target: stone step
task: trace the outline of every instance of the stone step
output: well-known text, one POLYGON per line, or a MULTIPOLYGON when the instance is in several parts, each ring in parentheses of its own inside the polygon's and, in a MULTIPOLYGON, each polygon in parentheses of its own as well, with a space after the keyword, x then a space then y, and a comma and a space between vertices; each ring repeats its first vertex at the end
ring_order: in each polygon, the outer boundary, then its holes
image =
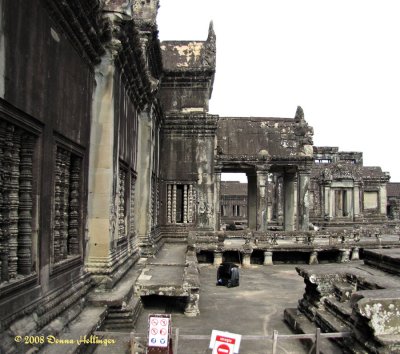
MULTIPOLYGON (((315 333, 317 328, 314 323, 308 320, 306 316, 298 312, 297 308, 288 308, 284 310, 284 319, 288 324, 291 329, 296 333, 303 334, 307 333, 308 334, 315 333)), ((338 354, 343 352, 337 345, 333 343, 328 339, 322 338, 320 345, 320 354, 338 354)), ((308 346, 306 347, 311 348, 314 342, 313 340, 301 340, 308 346)))
POLYGON ((100 327, 106 315, 107 311, 105 307, 99 307, 89 306, 84 309, 76 319, 69 324, 68 328, 65 329, 62 334, 54 337, 54 341, 58 339, 58 343, 49 341, 49 337, 47 337, 47 345, 39 352, 42 354, 66 354, 91 353, 95 350, 97 345, 96 342, 99 338, 91 334, 100 327))
POLYGON ((340 302, 343 302, 348 301, 355 290, 353 285, 343 282, 338 282, 334 284, 334 289, 335 295, 340 302))
MULTIPOLYGON (((352 332, 352 328, 346 323, 328 311, 323 309, 319 309, 316 313, 315 320, 316 325, 322 329, 320 330, 327 333, 340 332, 352 332)), ((343 352, 348 353, 356 353, 358 354, 365 353, 364 349, 360 346, 353 340, 349 338, 345 338, 341 339, 332 339, 330 343, 334 342, 343 349, 343 352)))
POLYGON ((90 293, 88 299, 90 303, 96 306, 107 306, 108 310, 108 314, 104 322, 103 329, 112 330, 114 321, 118 317, 118 329, 125 328, 132 329, 136 322, 142 309, 142 304, 140 298, 134 292, 134 285, 137 279, 145 265, 145 260, 141 259, 136 265, 129 270, 113 289, 90 293), (125 322, 125 327, 123 327, 123 322, 125 322))
POLYGON ((350 332, 351 328, 339 318, 325 309, 318 309, 316 312, 315 320, 316 324, 320 327, 323 332, 350 332))
POLYGON ((333 298, 326 298, 325 301, 325 306, 328 311, 339 318, 349 326, 352 322, 351 317, 352 313, 352 309, 349 302, 341 302, 333 298))
POLYGON ((103 326, 101 327, 105 330, 119 330, 123 329, 129 331, 133 330, 134 327, 143 309, 143 305, 140 298, 133 296, 130 302, 126 308, 110 308, 107 316, 103 326))

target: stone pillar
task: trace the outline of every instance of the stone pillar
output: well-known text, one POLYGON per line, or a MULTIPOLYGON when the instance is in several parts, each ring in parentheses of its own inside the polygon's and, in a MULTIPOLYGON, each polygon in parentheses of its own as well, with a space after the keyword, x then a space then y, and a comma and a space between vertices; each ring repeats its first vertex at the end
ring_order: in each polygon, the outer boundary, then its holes
POLYGON ((335 190, 334 188, 330 188, 330 219, 336 217, 336 212, 335 197, 335 190))
POLYGON ((268 188, 268 170, 264 170, 260 171, 257 171, 257 230, 262 231, 267 231, 268 219, 268 204, 267 200, 268 188))
POLYGON ((278 176, 277 181, 277 192, 276 197, 277 209, 277 213, 276 217, 278 224, 282 224, 283 222, 283 217, 284 213, 283 208, 284 203, 283 196, 283 178, 282 176, 278 176))
POLYGON ((251 264, 251 253, 243 253, 242 260, 242 264, 244 267, 252 265, 251 264))
POLYGON ((184 314, 188 317, 194 317, 198 315, 200 313, 199 308, 199 300, 200 296, 197 289, 197 291, 190 290, 188 301, 185 308, 184 314))
POLYGON ((214 251, 214 259, 213 264, 216 265, 220 265, 223 261, 222 252, 214 251))
POLYGON ((309 264, 312 265, 312 264, 316 264, 320 263, 318 261, 318 252, 314 251, 313 250, 310 254, 309 260, 309 264))
POLYGON ((379 188, 379 208, 380 214, 386 216, 387 212, 387 197, 386 182, 385 184, 381 184, 379 188))
POLYGON ((360 216, 360 187, 359 182, 354 182, 353 193, 353 215, 355 219, 359 218, 360 216))
POLYGON ((359 249, 358 247, 354 247, 352 250, 351 257, 352 262, 354 260, 359 260, 359 249))
POLYGON ((248 225, 250 229, 255 230, 257 229, 257 179, 256 175, 251 174, 247 174, 248 182, 248 225))
POLYGON ((339 261, 340 263, 344 263, 349 262, 350 258, 350 250, 348 249, 342 249, 340 250, 339 261))
POLYGON ((331 189, 330 184, 325 184, 323 187, 324 205, 323 204, 324 211, 323 215, 324 219, 329 219, 328 220, 332 218, 331 199, 331 189))
POLYGON ((291 173, 285 173, 284 178, 284 231, 294 231, 295 227, 295 175, 291 173))
POLYGON ((347 216, 352 219, 353 219, 353 200, 353 190, 351 189, 347 189, 346 196, 346 201, 347 209, 346 211, 348 215, 347 216))
POLYGON ((115 68, 114 61, 116 50, 109 49, 102 59, 100 64, 95 69, 95 79, 96 83, 93 95, 92 106, 91 129, 89 157, 88 195, 88 237, 89 241, 87 254, 88 260, 88 270, 101 275, 97 277, 99 282, 103 281, 108 284, 112 279, 109 273, 109 263, 114 246, 114 241, 118 236, 117 222, 118 218, 118 197, 116 192, 118 188, 118 142, 115 138, 118 127, 114 114, 114 96, 115 92, 114 82, 115 68))
MULTIPOLYGON (((137 176, 136 186, 135 193, 136 191, 135 199, 140 207, 137 208, 135 214, 135 221, 139 243, 142 249, 147 249, 145 253, 152 252, 152 241, 150 240, 151 226, 151 201, 152 180, 151 176, 152 172, 152 158, 153 154, 152 137, 152 123, 151 114, 149 111, 145 111, 139 114, 138 125, 138 159, 137 166, 139 172, 137 176)), ((172 217, 171 221, 174 223, 176 218, 176 214, 174 196, 176 199, 176 185, 172 185, 172 217)))
POLYGON ((215 168, 214 175, 214 182, 215 180, 214 187, 214 210, 216 215, 215 216, 215 222, 214 229, 215 231, 219 231, 221 226, 221 208, 220 204, 221 204, 220 200, 220 196, 221 176, 221 171, 216 169, 215 168))
POLYGON ((269 251, 265 251, 264 254, 264 260, 263 265, 273 265, 273 252, 269 251))
POLYGON ((300 169, 298 172, 298 211, 297 215, 298 225, 297 229, 303 231, 308 231, 309 226, 309 195, 310 173, 310 169, 300 169))

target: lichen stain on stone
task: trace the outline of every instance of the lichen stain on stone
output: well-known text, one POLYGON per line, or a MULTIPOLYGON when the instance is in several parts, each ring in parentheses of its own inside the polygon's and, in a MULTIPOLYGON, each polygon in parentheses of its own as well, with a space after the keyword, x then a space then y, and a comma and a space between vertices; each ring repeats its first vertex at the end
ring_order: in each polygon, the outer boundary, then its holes
POLYGON ((400 321, 398 317, 398 312, 393 310, 397 307, 393 304, 389 304, 386 308, 390 310, 385 309, 385 306, 380 303, 376 303, 372 305, 366 304, 364 308, 359 311, 364 316, 370 319, 370 324, 374 331, 375 335, 392 334, 400 334, 400 321))
POLYGON ((186 45, 180 45, 174 46, 174 50, 178 51, 179 56, 185 56, 186 58, 186 62, 178 63, 177 62, 178 67, 188 67, 190 61, 194 61, 194 62, 198 61, 201 55, 201 50, 203 46, 203 44, 202 43, 194 42, 190 42, 186 45))

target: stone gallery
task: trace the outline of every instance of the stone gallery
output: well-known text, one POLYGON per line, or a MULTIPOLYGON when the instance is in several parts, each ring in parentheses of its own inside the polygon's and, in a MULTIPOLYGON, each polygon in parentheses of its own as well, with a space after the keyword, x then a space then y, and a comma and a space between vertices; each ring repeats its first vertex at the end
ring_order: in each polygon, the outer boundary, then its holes
POLYGON ((317 326, 326 331, 350 331, 351 335, 338 343, 359 353, 400 352, 399 333, 400 283, 386 273, 399 274, 398 195, 388 201, 387 186, 390 177, 378 167, 364 167, 361 152, 340 152, 337 147, 313 147, 313 129, 308 124, 301 106, 288 118, 221 117, 208 112, 216 68, 216 36, 211 22, 206 41, 159 41, 156 18, 159 0, 0 0, 0 353, 16 353, 37 350, 50 353, 58 349, 42 343, 16 343, 16 336, 55 335, 66 340, 72 336, 90 335, 96 330, 132 329, 142 307, 142 298, 151 294, 182 298, 186 316, 198 316, 200 289, 198 262, 219 263, 232 260, 244 267, 254 264, 304 263, 297 269, 307 285, 297 310, 287 309, 285 317, 297 332, 317 326), (239 172, 247 174, 246 204, 238 204, 234 212, 245 221, 243 230, 222 230, 221 173, 239 172), (157 277, 154 270, 168 263, 170 277, 157 277), (340 262, 340 268, 316 264, 340 262))

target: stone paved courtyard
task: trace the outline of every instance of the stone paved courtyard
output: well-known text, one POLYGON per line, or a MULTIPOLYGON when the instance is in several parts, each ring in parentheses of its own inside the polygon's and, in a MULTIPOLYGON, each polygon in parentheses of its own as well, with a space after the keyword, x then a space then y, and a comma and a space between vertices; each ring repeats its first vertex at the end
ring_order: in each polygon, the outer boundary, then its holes
MULTIPOLYGON (((240 269, 240 286, 235 288, 218 287, 215 285, 216 279, 216 267, 204 263, 200 268, 201 291, 200 304, 200 316, 193 318, 188 318, 176 311, 172 311, 172 322, 174 328, 178 327, 181 334, 193 334, 210 335, 213 328, 214 329, 245 335, 272 335, 274 329, 280 333, 291 334, 290 330, 283 321, 283 310, 287 307, 297 307, 297 301, 302 297, 304 290, 303 279, 296 273, 294 265, 264 266, 254 266, 240 269)), ((179 339, 179 354, 188 354, 212 353, 208 348, 209 340, 186 341, 179 339)), ((272 341, 255 341, 243 340, 240 349, 240 353, 257 354, 271 352, 272 348, 272 341)), ((302 345, 296 341, 278 341, 278 353, 307 353, 302 345)), ((148 315, 152 313, 164 313, 165 306, 145 309, 139 319, 136 329, 138 333, 146 333, 148 315)))

